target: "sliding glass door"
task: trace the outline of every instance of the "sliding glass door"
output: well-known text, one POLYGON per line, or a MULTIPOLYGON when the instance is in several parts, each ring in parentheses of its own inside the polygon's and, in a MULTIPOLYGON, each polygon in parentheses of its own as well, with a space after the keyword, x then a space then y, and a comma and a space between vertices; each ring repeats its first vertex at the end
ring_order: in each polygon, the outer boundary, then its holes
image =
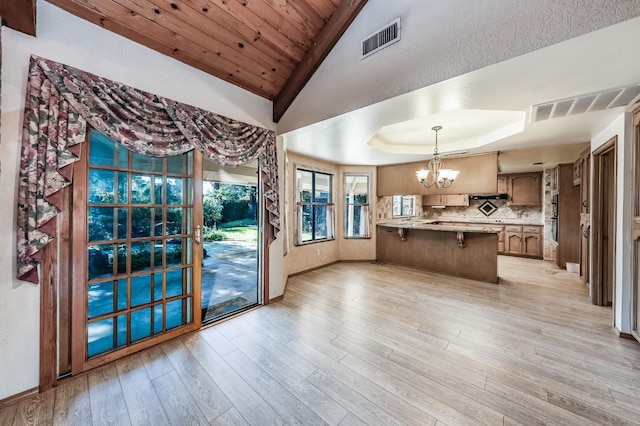
POLYGON ((207 170, 203 173, 203 159, 199 152, 191 151, 182 155, 161 158, 135 153, 98 132, 91 130, 80 160, 75 166, 70 219, 72 277, 69 285, 71 293, 71 374, 76 374, 199 328, 203 323, 212 322, 262 303, 261 281, 261 233, 257 165, 223 168, 207 160, 207 170))
POLYGON ((247 166, 232 168, 225 168, 206 161, 205 166, 205 179, 203 193, 203 249, 201 306, 203 323, 211 322, 261 303, 259 271, 259 208, 257 182, 257 166, 247 166))

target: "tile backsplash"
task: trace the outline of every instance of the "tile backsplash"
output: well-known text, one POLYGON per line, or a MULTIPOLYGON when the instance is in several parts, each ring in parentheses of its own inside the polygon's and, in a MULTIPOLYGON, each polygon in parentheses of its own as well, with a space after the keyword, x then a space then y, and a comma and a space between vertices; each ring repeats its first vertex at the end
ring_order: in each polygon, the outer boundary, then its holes
MULTIPOLYGON (((470 205, 463 207, 448 207, 439 209, 428 207, 422 208, 421 196, 416 194, 416 216, 439 220, 456 221, 483 222, 490 223, 495 222, 516 223, 537 224, 544 225, 542 207, 507 206, 506 200, 489 200, 498 209, 489 216, 485 216, 478 208, 483 204, 485 200, 470 200, 470 205)), ((392 219, 392 195, 378 198, 377 209, 377 217, 379 220, 392 219)))

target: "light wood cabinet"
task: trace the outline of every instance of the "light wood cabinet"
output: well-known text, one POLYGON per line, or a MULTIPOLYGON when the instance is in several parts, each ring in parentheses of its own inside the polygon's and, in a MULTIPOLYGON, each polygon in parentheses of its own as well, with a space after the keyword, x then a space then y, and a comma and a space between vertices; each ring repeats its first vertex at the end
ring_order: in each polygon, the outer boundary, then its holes
POLYGON ((497 177, 497 193, 502 194, 504 194, 508 192, 508 180, 507 176, 503 175, 497 177))
POLYGON ((444 159, 445 167, 460 170, 459 175, 451 187, 438 189, 434 187, 426 188, 417 180, 415 172, 427 166, 428 161, 379 166, 377 168, 377 196, 402 195, 452 195, 482 193, 495 193, 497 189, 497 153, 451 158, 444 159))
POLYGON ((506 247, 505 240, 505 228, 503 227, 501 231, 498 235, 498 254, 505 254, 505 245, 506 247))
POLYGON ((581 184, 582 182, 582 161, 580 157, 579 159, 574 162, 573 167, 573 185, 576 186, 581 184))
POLYGON ((508 179, 507 184, 507 192, 508 196, 507 201, 507 205, 512 206, 542 206, 542 174, 538 172, 534 173, 524 173, 507 175, 508 179))
MULTIPOLYGON (((589 214, 589 203, 590 183, 589 179, 591 171, 590 162, 591 157, 590 152, 590 146, 581 152, 580 158, 578 159, 581 177, 580 184, 580 189, 581 195, 580 199, 581 209, 581 213, 589 214)), ((575 179, 574 182, 575 185, 575 179)))
POLYGON ((404 176, 401 170, 395 170, 401 167, 401 165, 395 166, 386 166, 377 168, 377 196, 404 195, 416 194, 418 189, 416 186, 417 182, 415 175, 411 176, 406 172, 407 176, 404 176), (413 181, 409 179, 413 177, 413 181))
POLYGON ((522 254, 526 256, 537 257, 542 257, 541 246, 542 248, 542 237, 540 233, 534 233, 536 234, 528 233, 523 233, 522 248, 522 254))
POLYGON ((582 179, 579 186, 580 190, 580 253, 581 275, 582 280, 585 284, 589 282, 590 260, 589 234, 590 232, 589 196, 590 190, 590 174, 591 170, 590 161, 590 146, 587 146, 581 153, 578 160, 582 179))
POLYGON ((518 255, 522 254, 522 227, 518 226, 506 226, 505 229, 505 253, 518 255))
POLYGON ((542 258, 542 226, 505 226, 505 254, 531 257, 542 258))
POLYGON ((469 206, 469 198, 468 194, 432 194, 428 195, 424 195, 422 198, 422 206, 469 206))

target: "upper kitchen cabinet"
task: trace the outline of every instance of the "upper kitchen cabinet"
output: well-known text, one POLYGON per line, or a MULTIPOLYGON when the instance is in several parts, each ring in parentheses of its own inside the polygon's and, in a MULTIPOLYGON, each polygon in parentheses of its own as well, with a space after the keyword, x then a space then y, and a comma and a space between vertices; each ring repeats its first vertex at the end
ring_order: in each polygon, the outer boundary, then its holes
POLYGON ((507 192, 508 196, 507 201, 507 205, 512 206, 541 206, 542 202, 542 173, 537 172, 535 173, 523 173, 507 175, 507 192))
POLYGON ((505 194, 509 191, 507 190, 508 184, 508 178, 506 175, 502 175, 497 177, 497 193, 500 194, 505 194))
POLYGON ((424 195, 422 198, 422 206, 469 206, 469 194, 431 194, 429 195, 424 195))
POLYGON ((460 170, 460 172, 454 183, 448 188, 439 189, 434 186, 426 188, 417 180, 415 172, 427 167, 427 161, 381 166, 377 166, 377 196, 402 195, 408 194, 417 195, 444 194, 464 194, 497 193, 497 174, 498 168, 497 153, 487 154, 444 159, 445 168, 460 170))

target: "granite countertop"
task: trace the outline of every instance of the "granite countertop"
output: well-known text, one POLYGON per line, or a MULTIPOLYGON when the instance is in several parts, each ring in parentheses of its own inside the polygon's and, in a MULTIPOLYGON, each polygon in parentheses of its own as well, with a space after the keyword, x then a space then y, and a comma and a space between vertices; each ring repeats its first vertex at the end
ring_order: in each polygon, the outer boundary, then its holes
MULTIPOLYGON (((485 217, 487 218, 479 217, 449 217, 444 219, 436 218, 432 220, 438 220, 442 222, 472 223, 474 224, 478 223, 485 224, 508 225, 542 226, 544 225, 543 220, 535 220, 527 217, 523 218, 497 218, 485 217)), ((420 220, 423 218, 413 218, 420 220)))
POLYGON ((484 233, 499 233, 503 230, 501 225, 498 226, 489 224, 472 224, 448 222, 441 222, 437 220, 425 219, 414 219, 408 220, 399 219, 397 220, 393 220, 381 221, 377 223, 378 226, 394 228, 438 231, 451 232, 484 233))

